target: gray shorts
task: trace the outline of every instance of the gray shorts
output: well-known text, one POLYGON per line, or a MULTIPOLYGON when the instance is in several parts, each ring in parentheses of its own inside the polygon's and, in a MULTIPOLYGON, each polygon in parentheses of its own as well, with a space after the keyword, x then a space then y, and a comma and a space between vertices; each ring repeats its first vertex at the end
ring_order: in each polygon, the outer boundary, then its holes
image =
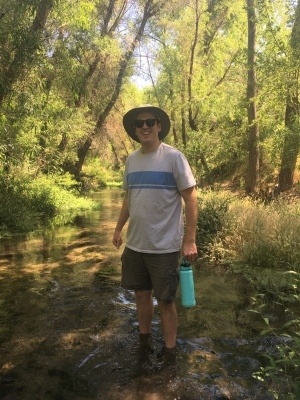
POLYGON ((124 289, 133 290, 153 290, 155 297, 159 300, 167 302, 171 302, 175 301, 179 280, 179 264, 180 252, 176 252, 161 254, 153 254, 136 252, 126 247, 125 248, 122 255, 122 279, 121 284, 124 289))

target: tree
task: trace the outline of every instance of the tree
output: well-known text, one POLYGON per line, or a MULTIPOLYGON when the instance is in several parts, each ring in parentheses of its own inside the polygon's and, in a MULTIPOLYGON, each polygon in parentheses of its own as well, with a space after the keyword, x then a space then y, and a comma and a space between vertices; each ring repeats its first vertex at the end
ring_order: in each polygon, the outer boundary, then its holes
POLYGON ((248 140, 249 152, 248 173, 246 181, 246 193, 249 194, 253 192, 258 182, 259 170, 259 129, 257 119, 256 94, 256 52, 255 48, 256 40, 256 27, 255 4, 255 0, 247 0, 248 35, 248 68, 247 91, 247 98, 248 106, 247 110, 248 118, 248 140))
POLYGON ((242 140, 242 128, 239 136, 235 135, 232 141, 223 138, 227 135, 227 126, 231 127, 235 111, 241 104, 242 88, 246 86, 243 78, 245 71, 245 64, 242 57, 244 49, 243 37, 244 33, 245 12, 240 1, 233 3, 227 0, 216 0, 208 1, 188 0, 181 3, 172 1, 172 10, 166 9, 160 20, 156 18, 151 25, 152 31, 151 37, 157 41, 156 51, 148 58, 154 60, 152 67, 159 71, 152 94, 147 92, 150 103, 153 98, 158 99, 172 115, 172 124, 176 131, 177 146, 182 146, 200 180, 210 181, 210 170, 214 163, 214 158, 222 156, 228 157, 242 146, 232 144, 242 140))
POLYGON ((13 160, 12 152, 6 150, 9 142, 19 166, 28 157, 32 163, 37 162, 36 169, 46 173, 60 171, 71 172, 79 181, 83 166, 94 139, 103 137, 110 145, 112 156, 115 148, 112 137, 106 131, 105 124, 121 92, 123 85, 132 73, 133 57, 137 44, 141 41, 148 20, 159 12, 163 3, 152 0, 141 1, 115 0, 80 0, 74 4, 71 0, 62 0, 58 2, 25 2, 18 8, 19 2, 15 0, 11 6, 11 10, 3 18, 15 18, 14 30, 7 35, 8 29, 0 28, 0 45, 6 49, 7 61, 1 56, 0 65, 2 69, 3 114, 0 124, 3 128, 0 143, 0 153, 3 148, 3 154, 0 158, 13 160), (30 20, 31 12, 30 3, 36 6, 36 16, 30 20), (10 92, 10 101, 5 100, 5 95, 10 92), (10 120, 18 115, 17 124, 10 120), (23 46, 24 42, 28 43, 28 48, 23 46), (50 5, 53 12, 50 17, 50 5), (12 38, 11 42, 4 37, 12 38))
POLYGON ((78 150, 78 160, 75 165, 75 177, 80 180, 80 174, 88 151, 93 141, 93 139, 101 130, 108 116, 116 102, 120 94, 123 82, 135 50, 142 37, 147 23, 150 18, 157 14, 162 4, 160 3, 156 3, 152 0, 146 0, 143 10, 143 14, 139 24, 137 27, 135 35, 133 39, 121 60, 119 66, 119 70, 114 85, 111 96, 103 110, 99 115, 93 131, 78 150))
POLYGON ((273 179, 281 161, 280 184, 283 188, 291 186, 299 151, 299 110, 298 97, 299 39, 298 35, 299 5, 292 1, 278 0, 251 1, 247 10, 244 0, 171 0, 167 2, 156 0, 59 0, 49 2, 38 0, 1 0, 0 49, 0 170, 16 174, 26 170, 32 175, 71 172, 79 181, 96 168, 97 162, 117 168, 121 167, 127 154, 136 144, 127 137, 121 125, 122 115, 126 109, 139 103, 155 103, 167 110, 172 120, 172 133, 165 139, 171 144, 175 143, 187 156, 201 185, 225 178, 240 182, 247 168, 246 191, 251 192, 260 180, 273 179), (140 68, 146 73, 151 85, 142 90, 130 79, 140 68), (249 50, 247 55, 247 11, 257 8, 257 19, 249 21, 249 50))
MULTIPOLYGON (((35 16, 30 25, 17 33, 20 37, 15 36, 12 43, 6 42, 5 47, 5 55, 8 55, 9 49, 11 47, 11 54, 8 58, 8 62, 2 63, 2 68, 0 86, 0 105, 4 101, 5 97, 10 91, 13 85, 27 69, 30 66, 43 38, 44 29, 50 12, 54 5, 54 0, 41 0, 32 4, 24 2, 16 2, 11 5, 15 10, 10 9, 10 13, 8 12, 3 15, 2 20, 9 17, 12 11, 15 11, 15 15, 20 18, 25 16, 30 19, 30 14, 35 16), (20 10, 16 11, 19 6, 20 10)), ((14 21, 14 23, 21 23, 21 19, 18 21, 14 21)), ((2 47, 4 44, 2 41, 2 47)))
POLYGON ((289 189, 293 186, 294 180, 294 175, 297 163, 297 158, 299 153, 300 143, 300 123, 299 118, 300 114, 299 93, 299 78, 300 70, 299 66, 300 56, 300 1, 298 1, 296 8, 294 21, 290 40, 292 69, 289 75, 289 79, 287 91, 285 115, 285 125, 286 129, 285 133, 279 177, 279 190, 284 191, 289 189))

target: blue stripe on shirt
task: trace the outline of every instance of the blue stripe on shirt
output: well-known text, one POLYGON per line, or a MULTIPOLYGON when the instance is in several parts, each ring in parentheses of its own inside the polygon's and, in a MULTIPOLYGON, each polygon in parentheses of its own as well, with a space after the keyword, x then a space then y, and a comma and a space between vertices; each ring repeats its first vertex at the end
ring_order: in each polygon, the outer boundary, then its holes
POLYGON ((143 188, 148 189, 177 189, 176 181, 172 173, 168 172, 158 171, 141 171, 139 172, 133 172, 128 174, 127 179, 128 190, 129 189, 143 188))

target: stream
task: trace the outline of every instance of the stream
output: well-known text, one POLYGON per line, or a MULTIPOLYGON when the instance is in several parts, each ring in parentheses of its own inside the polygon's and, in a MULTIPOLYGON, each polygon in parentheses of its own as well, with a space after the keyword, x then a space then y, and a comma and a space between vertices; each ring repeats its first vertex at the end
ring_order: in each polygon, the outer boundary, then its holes
MULTIPOLYGON (((256 314, 247 312, 251 292, 240 276, 226 272, 221 267, 210 268, 195 264, 194 273, 197 305, 191 308, 185 308, 180 305, 180 293, 177 298, 179 322, 178 332, 179 370, 176 377, 171 380, 156 372, 146 376, 134 377, 133 373, 135 365, 138 335, 133 294, 120 288, 120 257, 123 249, 117 250, 111 243, 113 231, 122 204, 122 192, 118 189, 105 189, 92 196, 103 204, 101 210, 76 217, 73 224, 24 239, 0 240, 0 400, 7 400, 175 400, 239 400, 246 399, 273 400, 268 382, 253 379, 253 375, 265 361, 265 353, 272 355, 277 352, 277 345, 285 339, 278 337, 261 337, 262 322, 256 314)), ((153 322, 153 341, 158 352, 163 344, 157 307, 153 322)), ((284 400, 285 387, 280 387, 281 392, 284 400)))

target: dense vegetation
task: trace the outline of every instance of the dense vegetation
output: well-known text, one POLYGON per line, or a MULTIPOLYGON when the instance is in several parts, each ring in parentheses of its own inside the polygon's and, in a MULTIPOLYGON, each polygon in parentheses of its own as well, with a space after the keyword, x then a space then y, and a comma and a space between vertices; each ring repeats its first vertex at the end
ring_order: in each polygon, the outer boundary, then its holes
POLYGON ((198 245, 201 263, 207 263, 214 268, 219 265, 226 268, 229 273, 240 273, 250 283, 251 291, 251 301, 248 305, 249 312, 255 312, 264 323, 265 327, 262 334, 284 335, 292 340, 278 348, 279 353, 277 357, 266 354, 267 363, 265 368, 261 368, 255 375, 258 379, 272 381, 274 398, 278 399, 276 390, 288 385, 285 399, 298 399, 300 394, 300 378, 299 373, 300 351, 300 338, 299 334, 300 320, 299 306, 300 296, 300 243, 299 239, 300 231, 300 206, 298 202, 275 201, 268 205, 226 192, 209 192, 202 191, 199 196, 198 245))
MULTIPOLYGON (((125 157, 137 146, 122 129, 122 115, 132 106, 143 103, 158 104, 170 114, 173 128, 166 140, 182 150, 189 159, 200 187, 215 189, 208 196, 200 197, 199 248, 202 257, 208 262, 220 263, 244 274, 256 290, 252 309, 261 313, 269 331, 275 329, 262 311, 267 303, 299 304, 299 207, 274 198, 290 189, 299 187, 300 108, 299 104, 300 38, 300 0, 169 0, 0 0, 0 229, 2 233, 33 231, 60 214, 94 206, 81 194, 120 180, 125 157), (248 198, 225 197, 216 190, 226 182, 248 198)), ((291 394, 299 384, 299 315, 294 317, 287 306, 288 324, 296 344, 294 349, 283 353, 282 360, 272 361, 265 375, 287 374, 291 380, 291 394)))
POLYGON ((172 120, 172 131, 167 140, 182 149, 188 156, 200 185, 211 184, 223 178, 229 178, 250 193, 278 184, 280 192, 290 188, 298 180, 299 124, 299 110, 300 4, 291 0, 238 0, 234 2, 227 0, 160 1, 100 0, 23 0, 1 0, 0 47, 0 173, 6 175, 17 175, 22 171, 32 177, 42 174, 60 174, 69 173, 82 185, 88 186, 101 183, 101 172, 122 170, 125 156, 137 145, 127 137, 122 128, 122 115, 130 106, 142 103, 157 103, 170 113, 172 120), (141 82, 139 77, 143 77, 148 86, 137 87, 135 82, 141 82))

